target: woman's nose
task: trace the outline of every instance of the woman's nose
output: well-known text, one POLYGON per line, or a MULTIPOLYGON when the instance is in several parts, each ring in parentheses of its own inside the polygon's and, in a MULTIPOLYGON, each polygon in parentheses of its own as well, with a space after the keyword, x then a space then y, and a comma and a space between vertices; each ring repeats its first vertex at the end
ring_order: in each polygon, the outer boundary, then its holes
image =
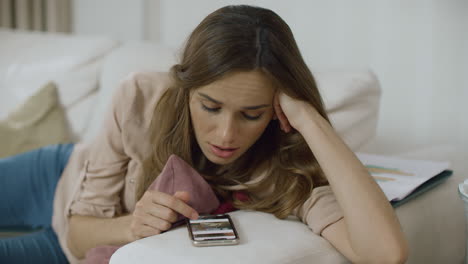
POLYGON ((219 127, 219 135, 221 139, 220 145, 221 144, 226 147, 230 146, 234 143, 236 135, 237 135, 237 130, 234 118, 232 117, 226 117, 222 122, 219 127))

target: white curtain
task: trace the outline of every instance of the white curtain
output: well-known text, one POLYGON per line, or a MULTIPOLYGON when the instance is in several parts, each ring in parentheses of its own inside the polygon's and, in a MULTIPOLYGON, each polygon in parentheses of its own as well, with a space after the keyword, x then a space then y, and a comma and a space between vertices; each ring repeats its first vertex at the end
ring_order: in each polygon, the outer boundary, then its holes
POLYGON ((57 32, 70 32, 70 0, 0 0, 0 27, 27 30, 57 32))

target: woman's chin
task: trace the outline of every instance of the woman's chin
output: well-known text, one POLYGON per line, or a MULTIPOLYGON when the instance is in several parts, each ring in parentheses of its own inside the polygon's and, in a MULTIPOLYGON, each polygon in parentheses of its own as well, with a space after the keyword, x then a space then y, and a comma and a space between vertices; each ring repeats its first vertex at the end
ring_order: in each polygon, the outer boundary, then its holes
POLYGON ((215 155, 211 153, 204 153, 205 157, 211 162, 217 165, 227 165, 235 161, 238 157, 236 156, 231 157, 227 158, 220 157, 215 155))
POLYGON ((210 160, 213 163, 217 165, 227 165, 233 162, 236 159, 230 160, 232 159, 228 159, 216 157, 207 157, 209 161, 210 160))

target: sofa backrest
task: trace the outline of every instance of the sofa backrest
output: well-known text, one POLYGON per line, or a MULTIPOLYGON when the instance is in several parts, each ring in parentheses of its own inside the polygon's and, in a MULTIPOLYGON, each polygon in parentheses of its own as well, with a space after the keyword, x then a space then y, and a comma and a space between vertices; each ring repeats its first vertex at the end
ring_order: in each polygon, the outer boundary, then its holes
POLYGON ((49 81, 54 81, 57 85, 61 102, 65 108, 70 127, 77 140, 86 129, 87 123, 92 114, 90 106, 94 103, 92 96, 97 90, 102 63, 106 54, 118 46, 118 42, 109 38, 97 36, 78 36, 56 33, 45 33, 7 30, 3 28, 0 33, 0 119, 4 118, 16 107, 36 92, 41 87, 49 81))
MULTIPOLYGON (((357 150, 375 136, 376 132, 381 91, 380 85, 376 76, 369 69, 312 69, 313 73, 322 96, 331 121, 336 130, 353 150, 357 150)), ((108 109, 113 92, 124 78, 131 73, 137 71, 168 71, 177 61, 178 51, 168 47, 152 43, 126 43, 114 50, 105 58, 100 78, 100 88, 97 101, 100 103, 95 107, 94 114, 89 127, 83 138, 88 141, 95 136, 101 127, 103 117, 108 109)))
POLYGON ((318 70, 311 69, 321 94, 328 114, 331 122, 335 129, 345 142, 349 145, 352 150, 358 150, 376 136, 379 114, 381 91, 380 83, 376 75, 370 69, 350 69, 318 70))
MULTIPOLYGON (((54 34, 45 34, 4 31, 0 30, 0 79, 0 116, 6 113, 30 95, 44 83, 53 79, 58 85, 60 98, 66 109, 69 122, 77 140, 87 141, 93 138, 101 128, 105 112, 108 111, 113 92, 127 75, 136 71, 168 71, 171 66, 176 63, 178 50, 148 42, 119 43, 111 39, 100 37, 89 37, 54 34)), ((320 90, 331 121, 336 130, 353 150, 357 150, 375 136, 377 124, 381 91, 377 77, 369 70, 350 69, 334 70, 312 69, 315 79, 320 90)))
POLYGON ((102 122, 106 112, 109 108, 113 93, 123 79, 133 72, 142 71, 154 71, 167 72, 176 61, 176 50, 156 44, 147 42, 134 42, 132 43, 125 43, 110 53, 103 62, 102 69, 99 79, 100 88, 97 94, 96 101, 100 103, 95 106, 93 112, 93 116, 87 129, 82 136, 83 140, 88 141, 92 139, 98 132, 101 127, 102 122))

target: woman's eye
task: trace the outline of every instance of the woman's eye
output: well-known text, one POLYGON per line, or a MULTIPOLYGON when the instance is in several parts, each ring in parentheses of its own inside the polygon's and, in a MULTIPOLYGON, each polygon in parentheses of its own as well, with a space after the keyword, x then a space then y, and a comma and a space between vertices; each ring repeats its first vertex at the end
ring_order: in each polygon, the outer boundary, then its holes
MULTIPOLYGON (((221 108, 222 107, 209 107, 205 105, 202 103, 201 105, 204 110, 208 112, 215 113, 219 112, 221 108)), ((246 114, 247 113, 242 113, 243 117, 248 120, 253 120, 251 121, 258 120, 262 115, 262 114, 254 116, 246 114)))
POLYGON ((201 104, 203 109, 209 112, 218 112, 220 109, 220 107, 211 108, 206 106, 203 104, 201 104))
POLYGON ((244 118, 246 118, 248 120, 258 120, 262 115, 262 114, 255 116, 248 115, 244 113, 243 114, 244 118))

